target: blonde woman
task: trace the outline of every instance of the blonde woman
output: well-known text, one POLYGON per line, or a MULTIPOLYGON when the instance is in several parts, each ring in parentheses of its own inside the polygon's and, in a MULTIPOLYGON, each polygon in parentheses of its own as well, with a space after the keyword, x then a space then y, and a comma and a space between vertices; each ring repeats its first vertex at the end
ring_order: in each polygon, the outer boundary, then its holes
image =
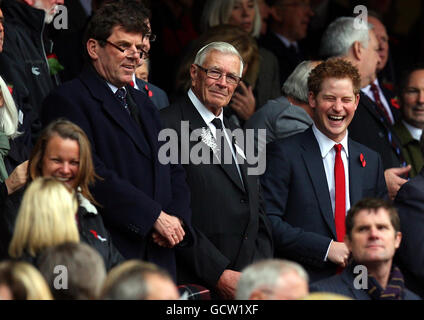
POLYGON ((52 295, 48 286, 45 280, 38 270, 33 266, 25 262, 13 261, 4 261, 0 263, 0 300, 53 300, 52 295))
POLYGON ((51 177, 40 177, 31 182, 24 194, 17 218, 13 236, 9 249, 9 255, 13 258, 19 258, 34 263, 36 257, 40 254, 43 249, 66 242, 79 242, 79 234, 75 218, 78 207, 78 203, 74 191, 69 189, 62 183, 56 179, 51 177))

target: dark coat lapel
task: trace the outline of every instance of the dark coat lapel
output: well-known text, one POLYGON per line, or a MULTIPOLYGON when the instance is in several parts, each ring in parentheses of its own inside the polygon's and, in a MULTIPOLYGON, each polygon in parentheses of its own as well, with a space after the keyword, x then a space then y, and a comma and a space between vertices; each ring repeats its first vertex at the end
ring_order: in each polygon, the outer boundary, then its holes
POLYGON ((141 131, 123 108, 120 108, 119 103, 104 80, 99 77, 91 67, 84 70, 80 77, 81 81, 85 84, 90 93, 96 100, 100 101, 103 110, 109 115, 110 119, 117 123, 121 128, 124 131, 130 136, 134 143, 145 156, 149 158, 151 157, 151 152, 144 147, 140 142, 143 138, 139 136, 143 133, 141 131))
POLYGON ((336 237, 335 223, 334 220, 333 213, 329 191, 319 145, 311 128, 306 130, 302 138, 301 146, 303 147, 302 156, 312 182, 321 211, 321 212, 335 239, 336 237))
POLYGON ((361 152, 356 145, 352 143, 350 139, 348 140, 349 152, 349 189, 350 201, 351 207, 358 201, 362 198, 362 182, 364 178, 362 176, 364 171, 360 160, 360 156, 361 152))
MULTIPOLYGON (((209 128, 187 95, 183 101, 181 105, 182 105, 182 118, 189 121, 190 131, 203 128, 209 128)), ((236 176, 231 170, 228 170, 228 167, 221 164, 219 164, 232 181, 243 191, 245 191, 239 177, 238 172, 236 176)), ((207 146, 210 150, 213 155, 211 155, 211 162, 213 157, 217 156, 213 152, 211 148, 207 146)), ((200 143, 204 143, 200 140, 199 141, 200 143)), ((226 127, 228 125, 225 123, 226 127)))

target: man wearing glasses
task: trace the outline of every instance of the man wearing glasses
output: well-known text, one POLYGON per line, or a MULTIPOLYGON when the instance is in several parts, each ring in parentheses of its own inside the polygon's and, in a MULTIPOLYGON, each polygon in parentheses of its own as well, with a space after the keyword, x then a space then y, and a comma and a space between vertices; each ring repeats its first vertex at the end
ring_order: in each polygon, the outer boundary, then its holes
POLYGON ((268 220, 263 210, 257 176, 247 175, 247 161, 241 161, 243 154, 241 141, 233 138, 232 132, 225 132, 225 129, 235 130, 223 115, 223 108, 227 106, 240 80, 243 69, 243 61, 236 49, 230 44, 223 42, 212 42, 199 50, 190 69, 191 81, 191 88, 183 99, 162 110, 161 115, 165 126, 173 129, 179 134, 179 145, 189 143, 189 150, 179 149, 181 159, 188 151, 191 156, 187 164, 183 163, 187 174, 187 180, 191 193, 192 222, 197 236, 197 242, 193 247, 177 249, 177 278, 180 283, 195 283, 210 288, 212 297, 233 299, 241 269, 256 260, 272 257, 271 235, 268 220), (187 141, 182 132, 183 121, 188 123, 190 134, 194 134, 195 130, 202 130, 201 141, 187 141), (206 161, 196 162, 194 157, 198 150, 199 145, 203 145, 201 152, 203 156, 210 155, 210 162, 206 161))
POLYGON ((163 165, 158 161, 157 152, 159 148, 158 134, 161 129, 159 116, 155 107, 148 97, 130 86, 136 67, 148 56, 143 46, 143 36, 148 30, 142 20, 138 19, 137 12, 124 5, 115 2, 105 5, 96 11, 87 28, 85 38, 89 66, 85 68, 79 77, 63 85, 49 95, 43 103, 42 118, 43 126, 58 117, 65 117, 82 127, 88 136, 93 148, 95 171, 102 179, 97 180, 92 189, 94 197, 102 205, 99 209, 117 247, 126 259, 135 258, 153 262, 166 269, 175 277, 175 260, 173 247, 191 243, 190 223, 189 190, 185 182, 185 176, 183 168, 177 165, 163 165))

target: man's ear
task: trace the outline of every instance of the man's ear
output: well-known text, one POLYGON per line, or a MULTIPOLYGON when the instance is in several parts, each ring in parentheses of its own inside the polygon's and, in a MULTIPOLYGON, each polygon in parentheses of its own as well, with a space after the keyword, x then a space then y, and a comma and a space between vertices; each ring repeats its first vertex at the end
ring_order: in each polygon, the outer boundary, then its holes
POLYGON ((275 6, 270 6, 269 11, 269 13, 273 20, 278 21, 278 22, 281 21, 281 17, 282 15, 280 11, 281 9, 280 7, 273 5, 275 6))
POLYGON ((26 4, 32 7, 35 3, 35 0, 23 0, 26 4))
POLYGON ((395 236, 395 248, 398 249, 400 245, 402 237, 402 233, 401 232, 397 232, 395 236))
POLYGON ((316 106, 316 101, 314 93, 311 90, 308 95, 308 101, 311 108, 315 108, 316 106))
POLYGON ((194 82, 197 77, 197 75, 198 69, 196 65, 192 64, 190 67, 190 71, 191 81, 192 88, 194 86, 194 82))
POLYGON ((91 38, 87 41, 86 46, 88 54, 92 60, 97 60, 98 58, 98 50, 100 46, 97 40, 91 38))
POLYGON ((362 45, 359 41, 355 41, 352 46, 352 52, 355 59, 360 60, 362 59, 364 49, 362 45))

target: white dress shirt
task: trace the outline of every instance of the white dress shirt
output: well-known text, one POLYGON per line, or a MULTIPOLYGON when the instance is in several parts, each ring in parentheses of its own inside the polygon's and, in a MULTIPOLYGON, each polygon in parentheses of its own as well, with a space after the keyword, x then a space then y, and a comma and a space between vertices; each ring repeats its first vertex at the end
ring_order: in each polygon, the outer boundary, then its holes
MULTIPOLYGON (((227 143, 232 147, 232 142, 226 131, 223 117, 223 113, 222 108, 219 115, 215 116, 210 110, 206 108, 203 104, 197 97, 191 89, 188 90, 188 96, 191 101, 201 116, 204 121, 208 126, 212 133, 212 134, 216 140, 216 127, 212 122, 215 118, 219 118, 222 122, 223 130, 227 143)), ((233 159, 237 165, 236 166, 241 180, 243 185, 243 181, 238 163, 237 162, 237 158, 235 154, 235 150, 231 147, 230 149, 232 153, 233 159)))
POLYGON ((410 133, 413 139, 420 141, 422 133, 422 129, 415 127, 407 123, 406 121, 402 120, 402 122, 407 129, 410 133))
MULTIPOLYGON (((333 216, 334 218, 335 210, 335 182, 334 171, 336 151, 333 146, 338 143, 330 139, 325 135, 313 124, 312 129, 319 146, 324 167, 332 206, 333 216)), ((345 136, 340 143, 342 146, 341 153, 341 157, 343 162, 345 175, 346 205, 346 213, 350 207, 349 183, 348 150, 348 136, 347 132, 345 136)), ((327 260, 328 252, 331 245, 332 241, 331 241, 324 259, 325 262, 327 260)))

